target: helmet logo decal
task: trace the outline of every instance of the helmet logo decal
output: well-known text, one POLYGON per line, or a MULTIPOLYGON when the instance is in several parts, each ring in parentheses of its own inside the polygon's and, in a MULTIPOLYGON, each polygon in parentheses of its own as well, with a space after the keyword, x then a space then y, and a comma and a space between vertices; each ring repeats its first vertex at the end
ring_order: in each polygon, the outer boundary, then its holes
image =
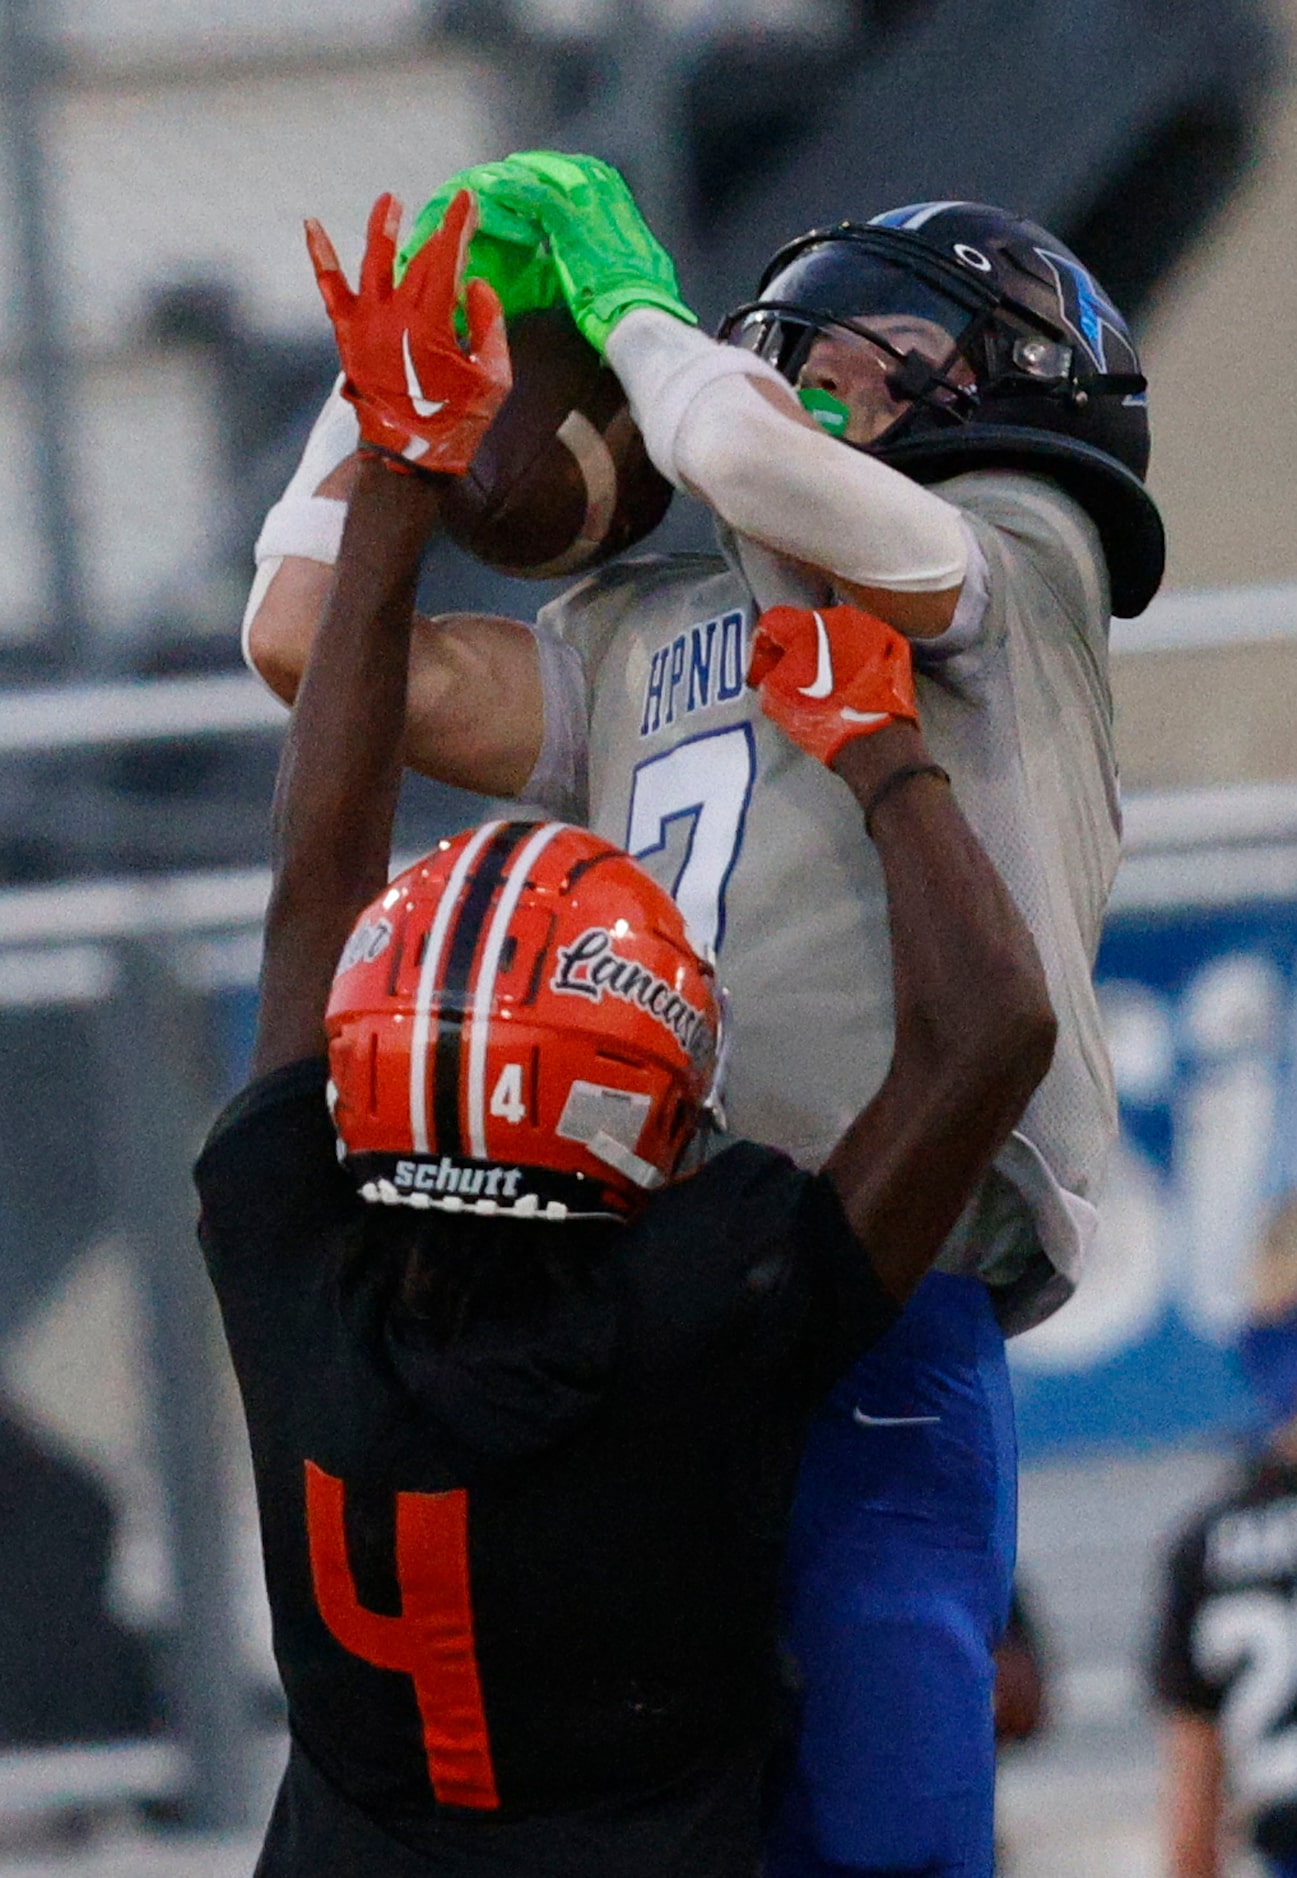
POLYGON ((993 271, 991 260, 979 250, 961 241, 953 246, 953 253, 960 262, 978 272, 989 274, 993 271))
POLYGON ((394 928, 390 919, 383 917, 375 921, 367 921, 355 928, 346 942, 334 976, 340 976, 357 964, 373 962, 386 951, 392 940, 394 928))
POLYGON ((1113 339, 1133 359, 1133 351, 1123 334, 1121 316, 1090 273, 1075 258, 1038 248, 1036 252, 1053 274, 1059 296, 1060 314, 1064 323, 1080 342, 1100 372, 1112 370, 1107 355, 1109 338, 1113 339))
POLYGON ((670 1033, 692 1061, 703 1061, 713 1044, 706 1016, 665 980, 638 963, 621 957, 614 951, 611 933, 604 927, 590 927, 570 945, 558 949, 558 963, 549 987, 557 992, 581 996, 599 1002, 605 993, 643 1009, 670 1033))

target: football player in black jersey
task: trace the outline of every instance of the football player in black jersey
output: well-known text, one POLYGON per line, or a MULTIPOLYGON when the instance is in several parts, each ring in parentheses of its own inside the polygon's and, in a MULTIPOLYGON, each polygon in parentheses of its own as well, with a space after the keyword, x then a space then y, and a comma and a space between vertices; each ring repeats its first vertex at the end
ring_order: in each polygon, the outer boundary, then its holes
POLYGON ((560 824, 486 823, 387 884, 415 580, 445 475, 463 470, 509 379, 492 290, 458 293, 473 203, 466 194, 394 288, 395 203, 377 204, 358 295, 350 292, 318 227, 310 238, 366 444, 336 575, 288 733, 274 809, 274 865, 252 1082, 217 1121, 198 1163, 202 1241, 246 1408, 277 1657, 287 1696, 291 1753, 257 1870, 262 1878, 345 1878, 488 1873, 530 1878, 756 1878, 758 1787, 776 1705, 776 1591, 800 1438, 833 1377, 894 1320, 1048 1063, 1055 1024, 1028 931, 926 752, 916 720, 906 643, 856 609, 777 610, 758 633, 752 676, 770 715, 849 784, 886 870, 897 1021, 891 1072, 818 1175, 750 1142, 704 1157, 699 1126, 719 1056, 720 1000, 671 900, 611 843, 560 824))
POLYGON ((1248 1842, 1275 1878, 1297 1878, 1297 1196, 1289 1195, 1270 1219, 1254 1276, 1252 1314, 1240 1337, 1239 1354, 1257 1401, 1262 1443, 1240 1478, 1192 1520, 1168 1555, 1152 1670, 1154 1696, 1163 1711, 1164 1834, 1167 1878, 1218 1878, 1229 1866, 1230 1837, 1248 1842))

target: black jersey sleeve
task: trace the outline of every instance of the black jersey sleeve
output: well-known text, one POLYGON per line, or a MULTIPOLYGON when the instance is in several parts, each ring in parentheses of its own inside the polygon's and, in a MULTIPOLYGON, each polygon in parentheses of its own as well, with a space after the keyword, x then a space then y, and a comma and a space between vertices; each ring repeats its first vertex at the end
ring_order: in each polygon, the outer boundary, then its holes
POLYGON ((1157 1617, 1148 1664, 1149 1682, 1154 1698, 1162 1708, 1183 1710, 1213 1718, 1220 1709, 1225 1689, 1207 1680, 1196 1666, 1193 1647, 1194 1624, 1203 1602, 1206 1525, 1200 1521, 1183 1534, 1171 1549, 1163 1571, 1161 1602, 1157 1617))
POLYGON ((199 1238, 215 1282, 233 1267, 244 1272, 317 1252, 321 1237, 355 1201, 353 1189, 337 1158, 336 1141, 326 1102, 327 1063, 321 1058, 288 1065, 245 1087, 217 1118, 196 1163, 195 1178, 200 1204, 199 1238))

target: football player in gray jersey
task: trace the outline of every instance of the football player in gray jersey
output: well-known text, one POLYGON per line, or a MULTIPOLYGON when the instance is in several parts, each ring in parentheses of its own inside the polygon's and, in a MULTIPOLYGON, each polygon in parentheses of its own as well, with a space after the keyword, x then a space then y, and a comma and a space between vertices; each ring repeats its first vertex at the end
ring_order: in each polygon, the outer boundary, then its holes
MULTIPOLYGON (((434 750, 441 779, 578 817, 631 850, 679 899, 698 944, 715 948, 731 1000, 730 1122, 815 1166, 885 1072, 893 1039, 884 897, 874 861, 860 852, 846 792, 765 718, 745 680, 750 634, 763 610, 791 604, 818 613, 823 657, 807 695, 834 683, 827 615, 841 601, 865 607, 911 638, 928 741, 1033 931, 1061 1025, 1053 1065, 980 1192, 893 1333, 844 1380, 818 1421, 806 1456, 790 1554, 788 1632, 799 1677, 800 1735, 768 1851, 770 1878, 861 1872, 982 1877, 992 1869, 992 1653, 1007 1607, 1014 1549, 1016 1456, 1003 1336, 1041 1320, 1071 1293, 1089 1241, 1116 1109, 1090 975, 1120 839, 1107 660, 1108 614, 1140 612, 1161 579, 1162 529, 1141 481, 1148 456, 1144 383, 1125 323, 1077 258, 1043 229, 980 205, 935 202, 810 234, 784 248, 715 342, 698 331, 619 177, 595 160, 533 153, 454 178, 515 213, 531 216, 579 325, 620 376, 657 468, 716 513, 718 552, 625 560, 593 575, 544 610, 536 624, 454 615, 421 623, 412 655, 407 757, 434 750)), ((336 554, 356 435, 351 408, 335 393, 261 539, 244 634, 250 662, 285 699, 293 696, 336 554)))

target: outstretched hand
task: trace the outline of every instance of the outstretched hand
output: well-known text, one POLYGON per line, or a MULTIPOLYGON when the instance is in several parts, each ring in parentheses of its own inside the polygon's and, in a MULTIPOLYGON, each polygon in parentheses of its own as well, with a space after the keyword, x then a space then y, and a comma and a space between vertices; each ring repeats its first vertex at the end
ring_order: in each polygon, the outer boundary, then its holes
POLYGON ((477 223, 474 195, 461 189, 450 203, 442 224, 414 256, 398 283, 394 275, 402 206, 390 192, 380 197, 371 212, 358 292, 350 288, 332 244, 318 220, 306 221, 307 243, 320 291, 334 329, 345 376, 344 394, 357 408, 362 443, 424 470, 459 474, 466 470, 512 382, 503 313, 495 290, 484 280, 464 280, 468 246, 477 223), (460 345, 455 316, 462 302, 468 344, 460 345))
POLYGON ((818 609, 776 606, 758 618, 746 682, 758 689, 763 711, 798 745, 827 766, 853 738, 871 734, 899 720, 918 724, 909 642, 882 621, 856 607, 846 604, 818 609))

